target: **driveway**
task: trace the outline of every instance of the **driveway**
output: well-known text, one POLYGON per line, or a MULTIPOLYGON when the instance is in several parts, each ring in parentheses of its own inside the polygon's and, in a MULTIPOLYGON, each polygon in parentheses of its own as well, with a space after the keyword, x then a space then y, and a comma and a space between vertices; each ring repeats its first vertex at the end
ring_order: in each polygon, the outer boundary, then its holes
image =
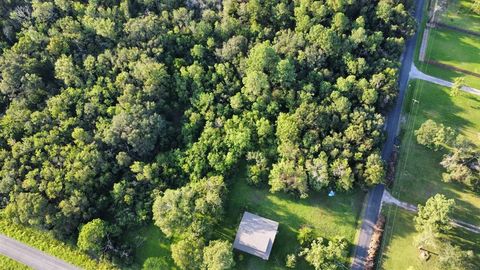
MULTIPOLYGON (((413 63, 410 72, 410 78, 414 79, 413 78, 431 82, 432 83, 440 85, 447 87, 452 87, 454 83, 432 76, 428 75, 420 71, 413 63)), ((480 96, 480 90, 470 87, 466 86, 462 86, 461 89, 463 91, 471 94, 478 95, 480 96)))

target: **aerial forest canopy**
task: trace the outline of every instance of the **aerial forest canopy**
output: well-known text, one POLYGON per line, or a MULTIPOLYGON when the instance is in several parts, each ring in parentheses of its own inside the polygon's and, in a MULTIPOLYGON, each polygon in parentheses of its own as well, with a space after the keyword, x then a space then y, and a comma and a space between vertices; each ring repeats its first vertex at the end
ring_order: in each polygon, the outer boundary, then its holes
POLYGON ((248 1, 184 0, 155 1, 151 0, 7 0, 0 3, 0 178, 0 207, 13 221, 52 230, 60 237, 76 239, 82 225, 92 221, 107 227, 112 255, 123 247, 122 235, 129 227, 151 222, 153 216, 166 235, 180 235, 194 231, 210 239, 203 226, 210 226, 222 213, 222 202, 228 190, 228 178, 239 168, 246 168, 249 182, 253 185, 268 185, 272 192, 288 192, 300 197, 322 190, 348 191, 356 187, 365 187, 382 181, 384 169, 380 154, 385 113, 396 97, 399 60, 405 40, 413 33, 414 21, 408 13, 412 0, 252 0, 248 1), (107 221, 108 226, 96 219, 107 221))

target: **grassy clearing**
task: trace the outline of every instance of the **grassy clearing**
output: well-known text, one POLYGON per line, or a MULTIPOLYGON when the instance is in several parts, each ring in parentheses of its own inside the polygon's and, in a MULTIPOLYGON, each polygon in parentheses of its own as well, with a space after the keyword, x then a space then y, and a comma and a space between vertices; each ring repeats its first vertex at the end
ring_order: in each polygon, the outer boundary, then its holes
POLYGON ((133 242, 136 247, 134 257, 134 264, 133 268, 140 269, 143 265, 146 260, 150 257, 159 257, 163 259, 164 269, 176 269, 173 261, 171 258, 170 245, 171 243, 169 239, 163 234, 159 228, 152 224, 132 231, 132 233, 128 236, 129 240, 133 242))
POLYGON ((431 29, 427 51, 428 59, 435 60, 441 63, 451 65, 463 69, 478 73, 480 73, 480 38, 475 36, 452 30, 442 29, 431 29))
MULTIPOLYGON (((0 212, 0 233, 29 245, 51 255, 59 258, 77 266, 87 269, 97 270, 108 269, 113 269, 116 267, 105 261, 98 262, 92 259, 87 255, 80 251, 75 246, 68 244, 66 244, 58 240, 49 232, 12 223, 4 217, 2 212, 0 212)), ((7 260, 0 259, 0 263, 7 260)))
MULTIPOLYGON (((261 188, 249 186, 245 180, 245 175, 241 173, 232 179, 229 189, 230 190, 225 207, 226 216, 216 229, 216 238, 225 239, 233 243, 237 229, 244 211, 249 211, 274 220, 280 223, 279 229, 269 261, 265 261, 245 253, 235 252, 235 259, 237 263, 236 269, 285 269, 285 258, 287 254, 298 253, 300 247, 296 239, 297 231, 303 226, 311 226, 317 235, 330 239, 336 236, 345 236, 350 243, 354 242, 358 225, 358 220, 360 213, 364 195, 363 191, 358 191, 348 194, 340 194, 331 199, 325 194, 313 195, 307 199, 300 199, 284 194, 273 194, 265 187, 261 188)), ((157 227, 151 225, 132 232, 130 240, 139 243, 135 253, 135 268, 140 267, 148 257, 159 257, 164 258, 165 269, 175 269, 173 262, 170 257, 170 242, 157 227)), ((297 264, 297 269, 313 269, 300 259, 297 264)), ((239 171, 245 172, 244 168, 239 171)))
POLYGON ((447 10, 443 13, 441 17, 441 21, 446 24, 473 31, 480 32, 480 16, 472 12, 471 7, 473 3, 473 0, 449 0, 447 10))
POLYGON ((0 263, 1 269, 8 270, 25 270, 30 269, 30 268, 8 257, 0 255, 0 263))
MULTIPOLYGON (((402 140, 400 158, 397 167, 397 177, 392 192, 394 196, 401 200, 414 204, 424 204, 428 198, 440 192, 450 198, 454 198, 456 202, 454 217, 480 226, 480 196, 455 183, 445 183, 441 181, 441 174, 444 170, 439 164, 444 153, 440 151, 435 152, 417 144, 416 139, 413 133, 428 118, 453 128, 479 144, 480 124, 480 98, 466 93, 462 93, 454 98, 449 95, 449 89, 426 82, 416 80, 411 82, 407 96, 404 111, 406 122, 402 127, 402 140), (418 100, 418 103, 413 103, 413 99, 418 100)), ((406 269, 410 266, 417 267, 414 269, 436 269, 435 258, 426 264, 418 260, 418 253, 412 244, 416 234, 413 224, 413 214, 394 207, 388 207, 384 210, 387 217, 387 227, 384 240, 384 254, 382 262, 383 269, 406 269)), ((466 249, 471 249, 480 255, 480 235, 457 229, 448 237, 456 244, 466 249)))
MULTIPOLYGON (((282 193, 274 194, 270 193, 267 188, 256 188, 246 184, 244 175, 239 175, 233 179, 228 201, 226 207, 227 216, 218 231, 222 238, 227 239, 233 242, 243 212, 248 211, 279 222, 279 232, 276 237, 269 261, 264 261, 253 256, 237 253, 237 260, 238 269, 285 269, 285 255, 292 253, 296 253, 301 249, 296 239, 298 229, 304 226, 309 226, 313 228, 317 236, 321 236, 329 239, 340 235, 346 237, 350 243, 354 242, 359 216, 361 209, 364 193, 360 191, 348 194, 338 194, 333 199, 324 194, 311 195, 308 199, 299 199, 282 193)), ((311 269, 304 261, 300 260, 297 264, 297 269, 311 269)))

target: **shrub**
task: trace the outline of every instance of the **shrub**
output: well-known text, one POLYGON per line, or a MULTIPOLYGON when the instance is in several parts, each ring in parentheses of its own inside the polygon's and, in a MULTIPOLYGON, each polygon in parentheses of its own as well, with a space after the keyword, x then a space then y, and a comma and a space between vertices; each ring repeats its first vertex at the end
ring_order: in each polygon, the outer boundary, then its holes
POLYGON ((296 264, 296 255, 294 254, 288 254, 286 257, 286 267, 289 268, 295 268, 296 264))
POLYGON ((314 235, 313 230, 311 227, 301 227, 299 231, 297 237, 298 240, 302 246, 309 243, 314 239, 314 235))

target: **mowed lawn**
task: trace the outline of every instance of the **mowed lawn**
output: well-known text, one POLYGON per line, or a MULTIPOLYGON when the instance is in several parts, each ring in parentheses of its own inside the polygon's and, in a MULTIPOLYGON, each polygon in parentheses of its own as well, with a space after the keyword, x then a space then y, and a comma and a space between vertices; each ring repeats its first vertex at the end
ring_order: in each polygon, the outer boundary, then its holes
POLYGON ((448 6, 446 11, 442 14, 441 19, 443 23, 472 31, 480 32, 480 16, 474 13, 471 8, 474 0, 448 0, 448 6))
MULTIPOLYGON (((345 236, 350 243, 354 243, 360 213, 365 192, 359 191, 346 194, 338 194, 332 198, 328 197, 326 193, 311 195, 306 199, 300 199, 296 197, 281 193, 271 194, 267 188, 252 187, 246 183, 244 175, 240 174, 232 180, 226 208, 226 217, 224 221, 219 227, 218 232, 221 237, 233 242, 239 224, 244 211, 248 211, 279 222, 279 232, 276 237, 269 262, 244 253, 236 252, 237 269, 250 269, 254 270, 269 269, 285 269, 285 259, 287 254, 299 252, 300 247, 296 239, 298 230, 304 226, 312 227, 316 235, 331 239, 336 236, 345 236)), ((297 269, 313 269, 300 258, 297 263, 297 269)))
POLYGON ((158 227, 153 224, 152 224, 142 227, 136 230, 132 230, 130 234, 127 236, 129 240, 135 248, 134 251, 134 264, 131 269, 141 269, 145 261, 150 257, 156 257, 161 258, 163 264, 162 269, 168 270, 171 269, 177 269, 171 257, 170 246, 171 242, 161 231, 158 227))
MULTIPOLYGON (((396 198, 414 204, 424 204, 428 198, 438 193, 442 193, 456 201, 456 206, 454 210, 454 217, 471 223, 480 226, 480 196, 470 191, 460 184, 454 183, 445 183, 441 181, 441 175, 444 170, 439 164, 444 153, 440 151, 436 152, 418 144, 413 133, 424 122, 428 119, 432 119, 439 123, 452 127, 473 141, 479 143, 480 125, 480 97, 461 92, 459 96, 453 97, 449 96, 449 89, 426 82, 414 80, 410 86, 404 109, 405 119, 402 129, 402 138, 399 161, 397 165, 397 176, 392 192, 396 198)), ((417 267, 414 269, 435 269, 435 258, 425 265, 419 261, 417 249, 412 244, 416 234, 413 221, 414 214, 394 207, 388 207, 383 211, 387 217, 387 228, 384 240, 384 255, 382 259, 382 269, 406 269, 410 266, 417 267)), ((460 229, 456 229, 450 237, 454 243, 480 253, 480 235, 460 229)))
MULTIPOLYGON (((412 267, 416 270, 421 270, 425 269, 434 270, 444 270, 439 268, 437 264, 438 257, 434 255, 426 262, 419 259, 419 252, 414 243, 419 233, 415 230, 413 218, 415 214, 394 206, 387 206, 383 208, 383 212, 386 216, 390 216, 390 220, 387 222, 384 233, 383 252, 380 258, 381 262, 379 269, 392 270, 406 270, 412 267)), ((480 234, 474 234, 458 228, 454 228, 450 234, 446 235, 447 239, 466 250, 474 250, 477 255, 476 265, 480 268, 480 258, 478 255, 479 252, 480 234)))
MULTIPOLYGON (((480 37, 467 34, 452 30, 442 29, 438 28, 430 30, 428 45, 426 55, 427 59, 433 60, 463 69, 480 73, 480 37)), ((480 32, 480 17, 472 12, 470 7, 473 0, 449 0, 448 9, 443 14, 441 18, 442 22, 450 25, 466 29, 480 32)), ((464 79, 464 83, 469 86, 480 89, 480 78, 457 71, 447 69, 424 63, 418 62, 418 57, 421 39, 419 38, 417 44, 415 55, 415 63, 418 68, 425 73, 434 76, 450 81, 460 77, 464 79)), ((428 15, 425 8, 424 18, 420 26, 419 33, 419 37, 423 35, 424 30, 428 15)))
POLYGON ((477 73, 480 73, 480 37, 467 34, 452 30, 442 29, 431 29, 428 44, 426 55, 427 59, 434 60, 444 64, 450 65, 459 68, 477 73))

